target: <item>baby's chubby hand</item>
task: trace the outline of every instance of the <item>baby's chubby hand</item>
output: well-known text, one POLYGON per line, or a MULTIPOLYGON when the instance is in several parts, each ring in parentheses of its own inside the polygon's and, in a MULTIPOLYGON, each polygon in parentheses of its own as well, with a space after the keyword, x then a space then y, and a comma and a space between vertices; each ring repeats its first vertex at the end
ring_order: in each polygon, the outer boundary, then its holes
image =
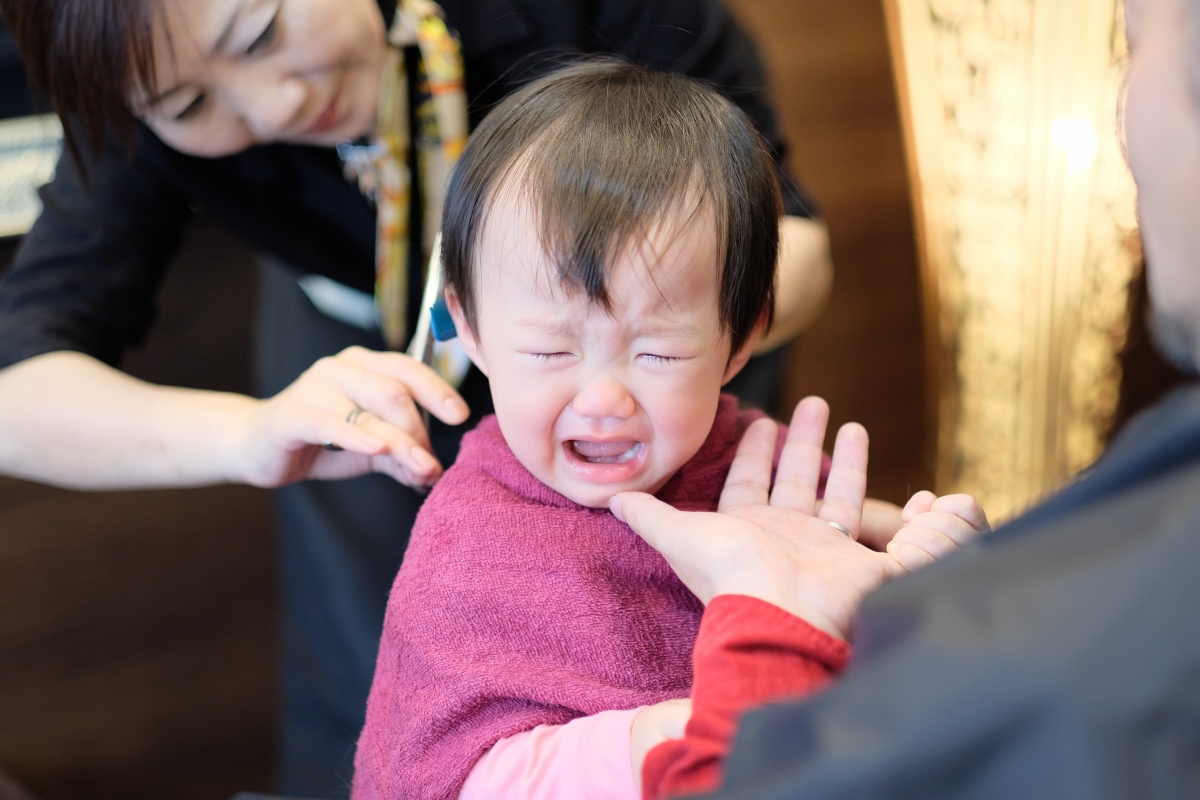
POLYGON ((913 495, 901 512, 904 524, 887 546, 887 553, 906 570, 911 572, 926 566, 946 556, 971 540, 991 530, 985 513, 976 499, 968 494, 953 494, 939 497, 929 491, 920 491, 913 495))
POLYGON ((670 739, 682 739, 692 712, 692 701, 689 697, 660 702, 643 708, 634 719, 631 730, 631 759, 634 778, 640 794, 641 788, 642 769, 647 755, 657 745, 670 739))

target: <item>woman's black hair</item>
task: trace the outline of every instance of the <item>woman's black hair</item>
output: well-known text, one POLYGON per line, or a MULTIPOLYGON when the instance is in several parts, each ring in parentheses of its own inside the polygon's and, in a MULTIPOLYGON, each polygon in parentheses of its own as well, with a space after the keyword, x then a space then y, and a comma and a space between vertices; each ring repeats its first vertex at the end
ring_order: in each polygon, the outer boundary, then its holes
POLYGON ((98 151, 107 130, 126 140, 131 141, 134 119, 129 107, 129 97, 135 86, 151 92, 154 87, 154 31, 156 9, 160 0, 0 0, 0 11, 11 30, 31 84, 48 98, 54 111, 63 119, 67 147, 78 160, 81 155, 81 134, 93 152, 98 151))

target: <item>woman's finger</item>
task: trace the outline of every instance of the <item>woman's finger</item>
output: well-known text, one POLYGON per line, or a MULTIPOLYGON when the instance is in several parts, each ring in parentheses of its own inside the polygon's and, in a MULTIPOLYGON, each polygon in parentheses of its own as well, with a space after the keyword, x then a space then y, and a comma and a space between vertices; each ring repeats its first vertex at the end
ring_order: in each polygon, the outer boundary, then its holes
POLYGON ((357 407, 371 413, 377 418, 406 433, 428 450, 430 445, 426 428, 408 383, 385 374, 356 366, 349 365, 343 360, 333 371, 322 377, 330 380, 343 397, 327 404, 337 406, 335 414, 343 416, 357 407))
POLYGON ((373 351, 358 347, 351 347, 341 352, 337 357, 366 371, 389 378, 402 384, 415 403, 426 409, 434 416, 446 424, 455 425, 465 422, 469 415, 469 408, 463 399, 446 381, 427 365, 402 353, 373 351))
POLYGON ((406 462, 397 460, 390 455, 373 456, 370 460, 370 472, 386 475, 398 482, 419 492, 423 492, 431 488, 441 476, 443 472, 439 464, 430 472, 420 473, 415 472, 406 462))
POLYGON ((772 506, 797 510, 810 515, 815 514, 817 491, 819 485, 825 433, 829 415, 829 407, 823 399, 813 396, 805 398, 798 403, 792 417, 770 500, 772 506))
POLYGON ((866 429, 858 423, 847 423, 841 427, 836 438, 824 494, 824 500, 819 513, 820 518, 843 527, 848 531, 851 537, 857 539, 860 528, 866 488, 869 438, 866 429))
MULTIPOLYGON (((309 409, 306 415, 316 432, 306 437, 314 444, 319 444, 329 453, 319 453, 313 467, 313 477, 328 478, 346 477, 370 471, 388 474, 407 485, 417 487, 431 485, 442 473, 441 465, 428 449, 428 439, 424 428, 418 424, 414 435, 360 406, 352 406, 349 411, 333 413, 319 408, 309 409)), ((322 405, 351 403, 338 391, 334 396, 323 400, 322 405)), ((410 420, 416 419, 414 408, 410 420)))
MULTIPOLYGON (((442 473, 442 466, 435 456, 429 451, 429 441, 423 429, 419 429, 420 437, 411 435, 405 430, 376 415, 364 411, 358 418, 358 424, 370 434, 378 437, 386 442, 388 455, 403 471, 400 480, 411 486, 430 486, 442 473)), ((375 471, 385 471, 396 476, 392 469, 379 469, 380 465, 374 462, 375 471)))
POLYGON ((381 379, 387 381, 387 385, 370 387, 379 391, 364 391, 351 393, 351 398, 372 415, 369 420, 377 431, 382 430, 382 426, 402 431, 426 451, 430 451, 432 447, 425 421, 416 403, 405 387, 388 379, 381 379))
POLYGON ((344 478, 375 472, 387 475, 408 486, 418 489, 432 485, 442 474, 442 466, 409 435, 364 412, 359 417, 361 426, 357 435, 378 443, 377 447, 361 448, 350 442, 353 434, 346 434, 342 439, 348 446, 333 448, 317 448, 309 477, 324 479, 344 478))
POLYGON ((319 359, 292 387, 294 396, 307 398, 304 402, 313 408, 324 409, 328 417, 315 426, 321 430, 317 443, 328 444, 359 453, 375 453, 362 432, 363 425, 355 426, 347 416, 359 408, 367 411, 384 424, 372 426, 371 434, 387 441, 408 467, 417 470, 433 458, 424 418, 417 405, 427 406, 435 416, 452 425, 464 421, 470 413, 466 405, 454 390, 429 367, 403 354, 377 352, 358 347, 349 347, 336 355, 319 359), (426 454, 407 454, 410 437, 426 454), (407 435, 399 438, 396 431, 407 435))
POLYGON ((320 445, 331 451, 344 451, 361 455, 374 455, 385 451, 388 445, 385 440, 364 428, 354 424, 351 416, 356 410, 355 406, 345 407, 349 402, 340 392, 328 392, 329 396, 312 403, 300 402, 274 405, 287 436, 298 443, 308 445, 320 445), (338 411, 328 410, 331 406, 338 406, 338 411))
POLYGON ((773 420, 762 418, 751 424, 740 441, 721 494, 718 507, 721 512, 742 505, 767 505, 779 426, 773 420))

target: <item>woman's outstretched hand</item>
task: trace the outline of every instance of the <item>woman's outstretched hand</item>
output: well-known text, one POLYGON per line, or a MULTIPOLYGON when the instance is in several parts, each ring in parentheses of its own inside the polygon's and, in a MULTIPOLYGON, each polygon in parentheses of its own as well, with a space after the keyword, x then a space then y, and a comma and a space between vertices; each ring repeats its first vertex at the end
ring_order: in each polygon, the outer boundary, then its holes
POLYGON ((863 597, 889 578, 932 561, 987 528, 986 518, 972 498, 953 495, 935 509, 929 492, 914 498, 908 521, 881 554, 858 543, 866 485, 868 438, 863 426, 850 422, 838 431, 822 504, 817 503, 822 447, 830 410, 821 398, 809 397, 797 404, 772 487, 771 476, 778 426, 770 420, 758 420, 748 429, 738 449, 715 513, 681 512, 644 493, 621 493, 612 498, 611 510, 665 557, 682 581, 705 603, 720 594, 743 594, 770 602, 835 636, 847 638, 863 597))
POLYGON ((420 407, 449 425, 466 421, 469 411, 461 396, 430 368, 404 354, 353 347, 318 361, 278 395, 259 402, 242 431, 246 481, 255 485, 274 486, 309 478, 327 479, 352 477, 372 472, 384 473, 411 487, 430 486, 442 474, 442 466, 433 454, 420 407))

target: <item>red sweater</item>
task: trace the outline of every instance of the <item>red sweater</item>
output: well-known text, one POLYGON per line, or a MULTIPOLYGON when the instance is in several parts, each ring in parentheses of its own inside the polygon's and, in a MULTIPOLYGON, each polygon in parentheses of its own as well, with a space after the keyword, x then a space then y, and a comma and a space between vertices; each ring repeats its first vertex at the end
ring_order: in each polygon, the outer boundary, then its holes
POLYGON ((820 690, 844 670, 850 656, 850 645, 823 632, 774 605, 747 596, 725 595, 713 598, 704 613, 693 655, 693 711, 683 739, 664 742, 649 752, 643 768, 643 797, 647 800, 705 792, 718 787, 722 768, 741 712, 765 702, 799 698, 820 690))

